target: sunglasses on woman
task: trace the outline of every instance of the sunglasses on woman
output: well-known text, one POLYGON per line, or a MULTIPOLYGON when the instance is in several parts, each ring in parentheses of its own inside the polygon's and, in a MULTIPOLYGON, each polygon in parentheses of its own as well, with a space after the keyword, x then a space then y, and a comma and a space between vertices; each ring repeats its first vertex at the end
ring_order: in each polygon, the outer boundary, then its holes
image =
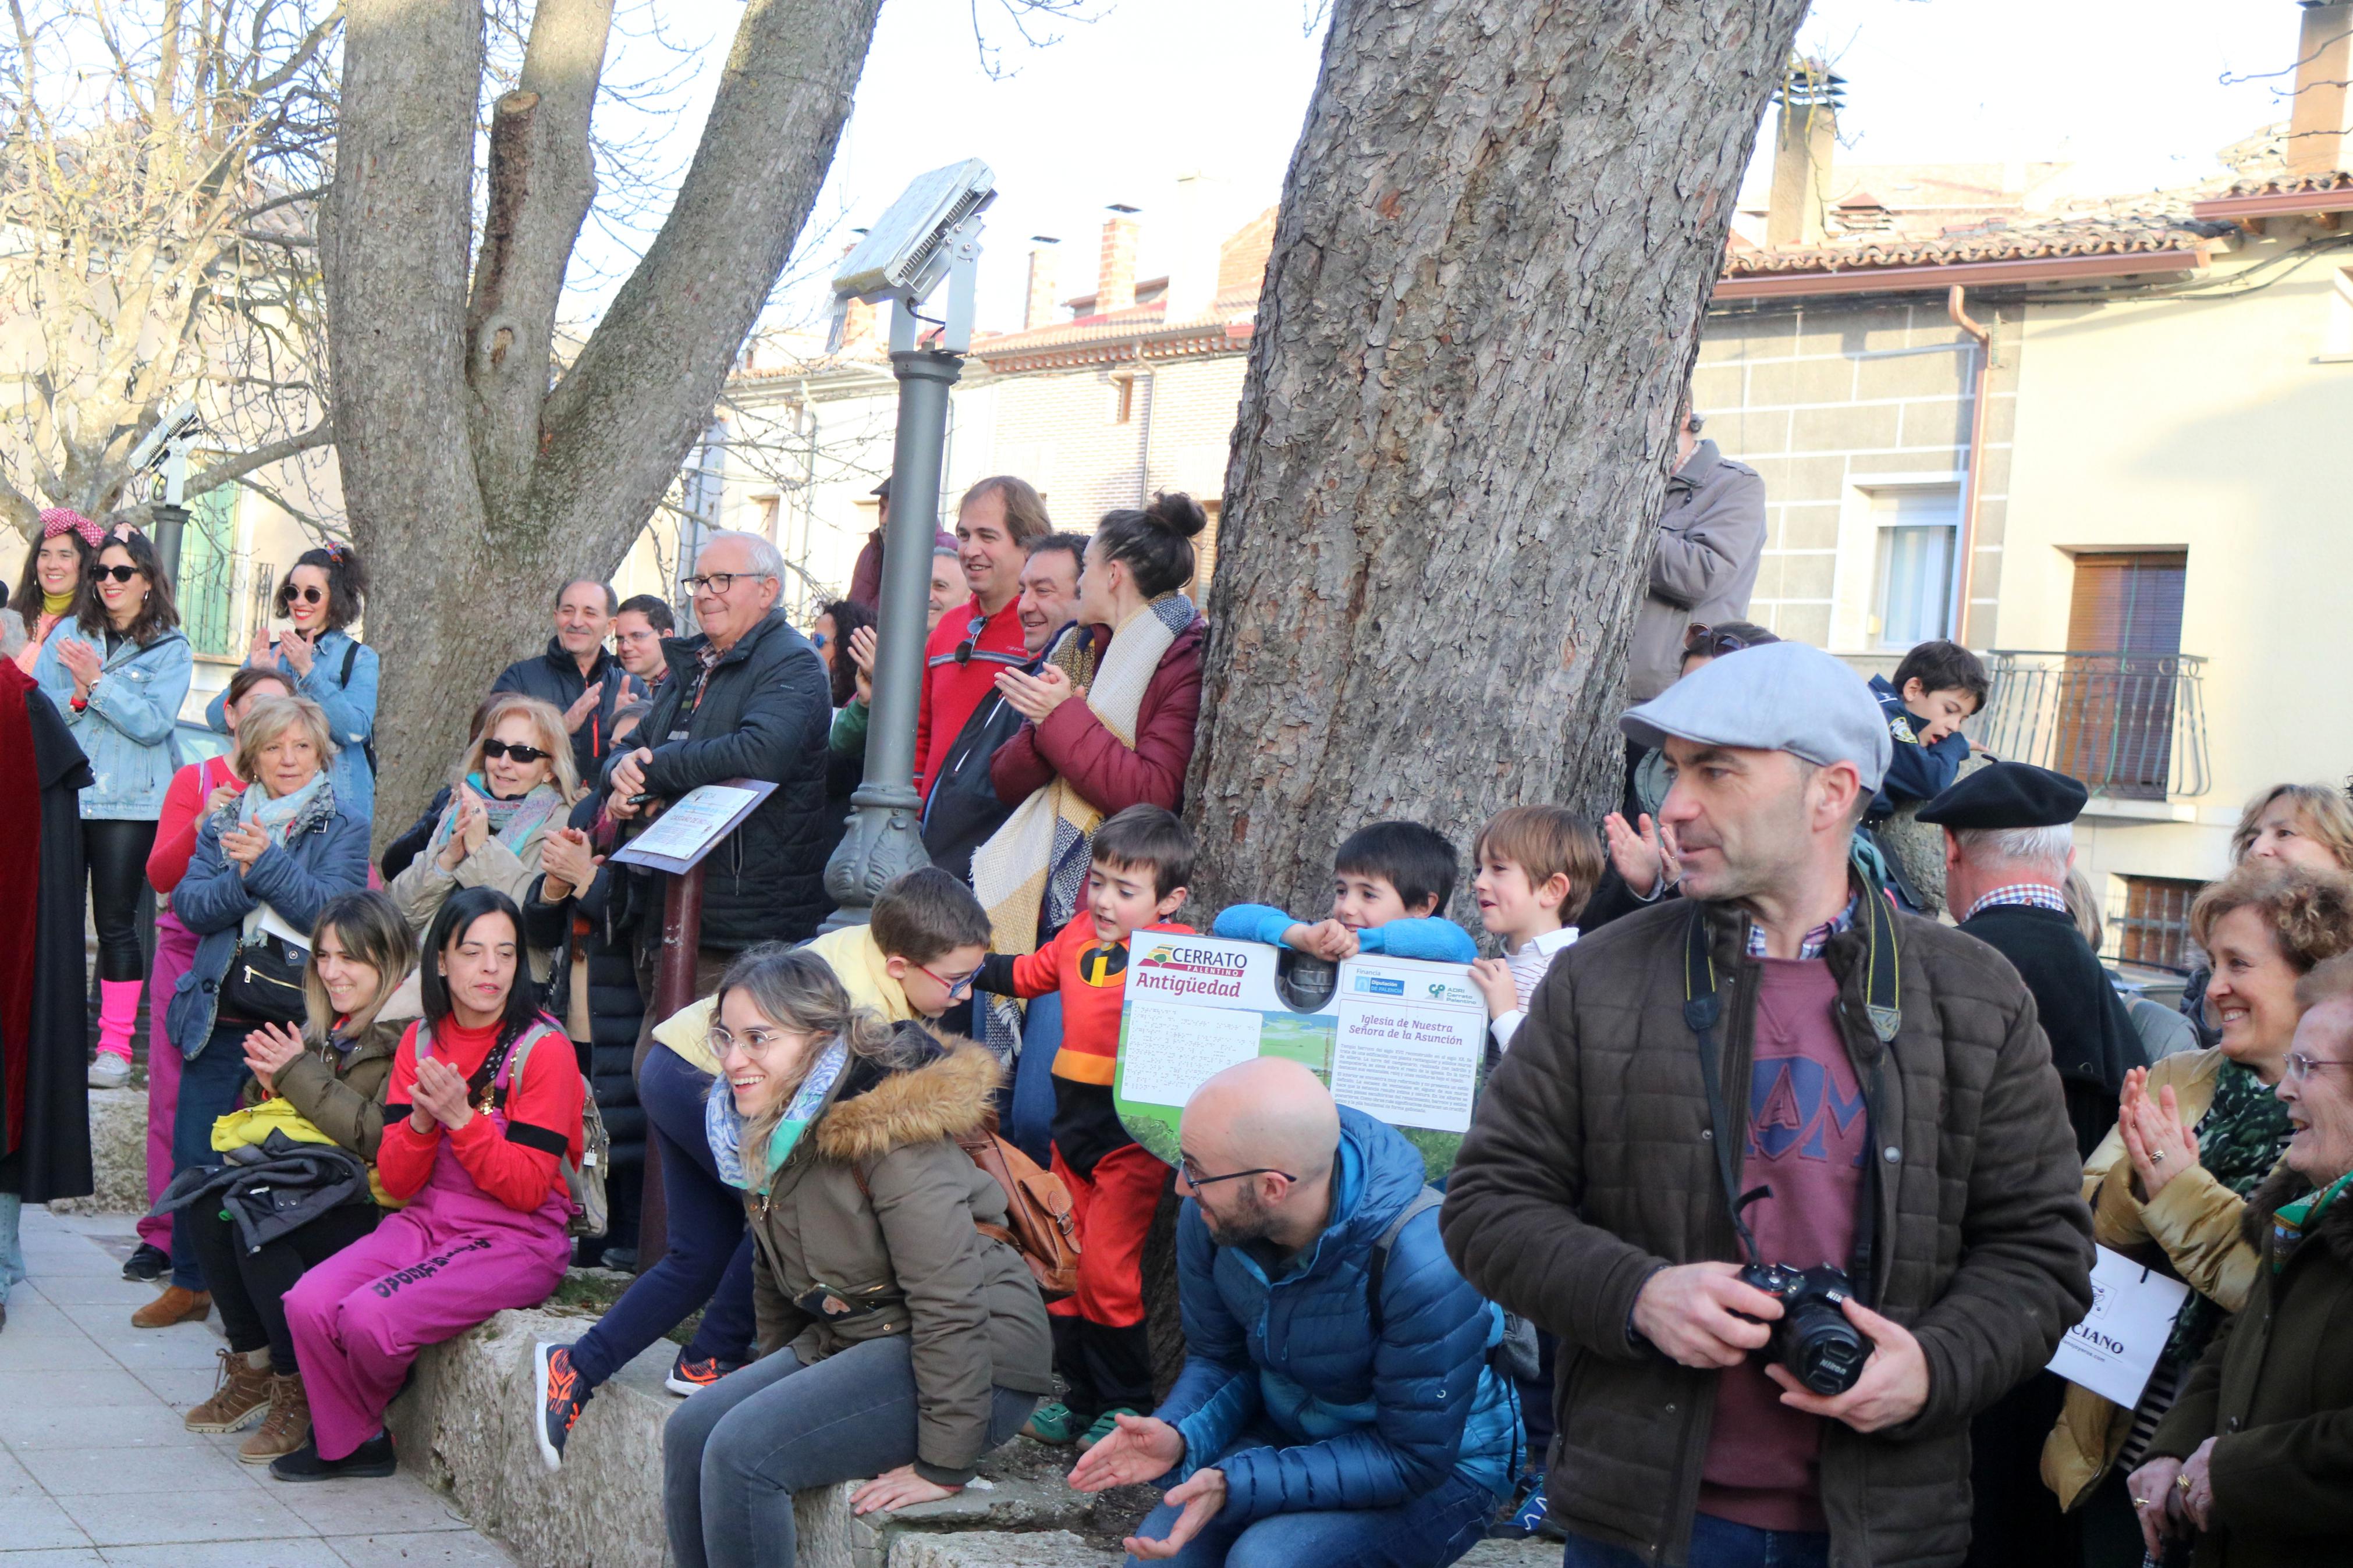
POLYGON ((487 739, 482 742, 483 754, 488 759, 506 758, 522 765, 548 760, 553 753, 527 744, 506 742, 494 739, 487 739))
POLYGON ((314 586, 290 587, 285 594, 290 602, 298 600, 305 605, 314 605, 322 602, 328 596, 325 591, 314 586))
POLYGON ((125 564, 111 566, 100 565, 93 568, 94 578, 100 580, 111 579, 119 584, 128 584, 141 574, 139 567, 125 564))

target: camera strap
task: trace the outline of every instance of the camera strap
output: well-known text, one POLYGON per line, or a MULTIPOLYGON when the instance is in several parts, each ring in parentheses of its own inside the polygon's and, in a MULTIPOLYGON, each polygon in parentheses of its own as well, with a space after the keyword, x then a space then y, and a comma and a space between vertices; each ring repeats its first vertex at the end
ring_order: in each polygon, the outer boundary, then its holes
MULTIPOLYGON (((1747 1206, 1770 1194, 1768 1184, 1743 1192, 1740 1184, 1747 1135, 1746 1123, 1731 1118, 1724 1096, 1718 1029, 1723 1020, 1725 985, 1714 963, 1704 907, 1694 900, 1686 933, 1684 1019, 1695 1037, 1719 1177, 1746 1262, 1782 1261, 1763 1259, 1744 1213, 1747 1206)), ((1879 1161, 1875 1115, 1881 1094, 1885 1048, 1891 1047, 1900 1023, 1899 966, 1893 917, 1884 898, 1866 884, 1856 908, 1866 923, 1866 994, 1869 1018, 1883 1051, 1867 1070, 1864 1105, 1866 1156, 1858 1194, 1850 1275, 1858 1300, 1873 1304, 1879 1161)))

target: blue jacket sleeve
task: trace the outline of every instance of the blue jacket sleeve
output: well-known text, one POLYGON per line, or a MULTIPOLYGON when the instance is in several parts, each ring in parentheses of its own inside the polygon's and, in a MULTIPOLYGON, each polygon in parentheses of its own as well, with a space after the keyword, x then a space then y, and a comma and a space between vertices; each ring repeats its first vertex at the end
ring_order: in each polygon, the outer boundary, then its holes
POLYGON ((321 838, 305 861, 274 841, 263 851, 244 879, 249 896, 269 904, 289 924, 306 931, 313 928, 324 905, 335 897, 365 889, 367 875, 367 826, 340 813, 321 830, 321 838))
POLYGON ((1968 738, 1957 731, 1931 746, 1894 742, 1890 766, 1882 787, 1882 796, 1893 805, 1928 801, 1951 784, 1969 753, 1968 738))
POLYGON ((311 670, 297 682, 301 692, 320 703, 338 747, 348 749, 363 746, 372 735, 377 708, 380 665, 376 651, 362 643, 353 651, 350 684, 342 684, 343 650, 314 656, 311 670))
POLYGON ((1284 932, 1298 921, 1282 910, 1261 905, 1240 905, 1228 908, 1219 913, 1213 923, 1212 934, 1228 940, 1250 941, 1282 947, 1284 932))
POLYGON ((1246 1523, 1271 1514, 1313 1510, 1369 1510, 1396 1507, 1436 1487, 1455 1468, 1495 1326, 1493 1310, 1458 1273, 1442 1251, 1436 1210, 1411 1220, 1393 1246, 1385 1269, 1383 1326, 1373 1361, 1374 1425, 1317 1443, 1281 1448, 1248 1448, 1223 1464, 1229 1493, 1220 1519, 1227 1523, 1246 1523))
POLYGON ((205 710, 206 723, 214 733, 231 734, 226 717, 227 689, 226 685, 208 700, 205 710))
POLYGON ((1186 1439, 1186 1454, 1165 1479, 1173 1486, 1209 1465, 1250 1426, 1261 1410, 1258 1375, 1249 1355, 1243 1325, 1235 1318, 1217 1289, 1214 1278, 1215 1250, 1195 1205, 1187 1201, 1179 1214, 1177 1241, 1180 1315, 1187 1352, 1181 1373, 1155 1416, 1174 1426, 1186 1439))
POLYGON ((1378 927, 1366 928, 1357 934, 1361 952, 1408 959, 1469 963, 1478 957, 1476 946, 1463 928, 1442 917, 1400 919, 1378 927))
POLYGON ((184 637, 154 649, 152 658, 143 654, 132 661, 142 666, 146 678, 143 683, 132 680, 122 668, 104 673, 91 692, 87 709, 139 746, 157 746, 170 742, 180 707, 185 700, 193 677, 193 656, 184 637))
POLYGON ((187 872, 172 894, 172 914, 191 931, 204 936, 236 926, 256 907, 257 897, 220 849, 217 817, 208 816, 202 821, 187 872))

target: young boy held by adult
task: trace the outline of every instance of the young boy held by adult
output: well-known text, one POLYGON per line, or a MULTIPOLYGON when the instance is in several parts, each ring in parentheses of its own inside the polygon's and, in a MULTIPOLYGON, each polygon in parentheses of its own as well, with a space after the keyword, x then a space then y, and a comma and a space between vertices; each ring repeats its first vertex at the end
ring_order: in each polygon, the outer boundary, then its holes
POLYGON ((1214 935, 1231 940, 1253 941, 1304 952, 1334 963, 1363 953, 1471 964, 1479 955, 1467 931, 1439 913, 1451 897, 1458 871, 1457 853, 1444 837, 1422 824, 1386 820, 1357 830, 1341 844, 1335 856, 1334 898, 1330 916, 1311 925, 1269 905, 1238 905, 1221 911, 1213 925, 1214 935))
POLYGON ((1474 890, 1483 929, 1499 942, 1502 956, 1477 959, 1472 966, 1472 979, 1486 1003, 1496 1051, 1507 1050, 1531 998, 1556 955, 1577 940, 1577 917, 1599 879, 1603 863, 1599 840, 1591 826, 1568 809, 1553 805, 1509 806, 1489 820, 1473 841, 1474 890))
POLYGON ((1943 840, 1940 832, 1915 826, 1918 808, 1953 784, 1970 756, 1971 745, 1959 725, 1981 710, 1989 692, 1989 678, 1980 659, 1958 643, 1939 639, 1916 644, 1903 658, 1892 678, 1871 677, 1869 685, 1889 728, 1894 750, 1888 773, 1865 815, 1864 825, 1886 860, 1894 892, 1908 909, 1934 917, 1943 907, 1943 840))
POLYGON ((1195 849, 1191 834, 1173 813, 1143 804, 1107 817, 1096 829, 1082 907, 1048 945, 1026 956, 990 955, 975 983, 980 991, 1028 998, 1056 993, 1063 1005, 1063 1037, 1053 1068, 1055 1100, 1050 1169, 1069 1186, 1081 1244, 1077 1292, 1050 1305, 1057 1369, 1069 1386, 1063 1400, 1040 1406, 1024 1430, 1040 1442, 1092 1444, 1114 1429, 1117 1415, 1136 1415, 1152 1405, 1152 1364, 1141 1278, 1142 1247, 1172 1169, 1133 1140, 1116 1113, 1113 1093, 1129 940, 1137 929, 1189 932, 1192 927, 1167 923, 1187 900, 1195 849))
MULTIPOLYGON (((664 1333, 707 1303, 706 1326, 717 1316, 743 1321, 736 1343, 749 1337, 753 1263, 741 1191, 723 1179, 705 1133, 706 1102, 718 1087, 719 1061, 711 1035, 720 999, 714 994, 659 1024, 640 1079, 653 1134, 661 1152, 669 1216, 668 1250, 578 1342, 538 1346, 535 1426, 543 1461, 559 1468, 572 1429, 595 1390, 664 1333)), ((875 899, 869 921, 819 936, 801 949, 822 961, 855 1005, 891 1024, 934 1020, 966 997, 987 948, 987 915, 969 889, 938 868, 925 867, 895 879, 875 899)), ((671 1392, 691 1396, 744 1363, 715 1353, 723 1342, 700 1333, 680 1356, 666 1384, 671 1392)))

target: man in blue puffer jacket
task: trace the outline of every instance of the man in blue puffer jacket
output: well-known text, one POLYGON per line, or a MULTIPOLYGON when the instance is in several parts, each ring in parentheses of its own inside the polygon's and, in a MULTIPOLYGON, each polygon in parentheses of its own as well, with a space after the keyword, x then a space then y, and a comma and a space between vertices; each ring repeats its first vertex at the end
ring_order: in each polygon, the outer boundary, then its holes
POLYGON ((1405 1137, 1370 1116, 1337 1106, 1315 1076, 1295 1062, 1264 1058, 1218 1073, 1188 1101, 1182 1124, 1179 1191, 1187 1197, 1177 1228, 1180 1301, 1189 1355, 1170 1397, 1152 1417, 1118 1416, 1119 1430, 1090 1449, 1070 1476, 1081 1491, 1156 1479, 1168 1487, 1163 1502, 1125 1544, 1134 1558, 1172 1560, 1186 1568, 1266 1568, 1376 1563, 1399 1568, 1444 1568, 1479 1541, 1518 1470, 1519 1416, 1509 1384, 1489 1365, 1503 1318, 1460 1277, 1440 1246, 1435 1205, 1422 1205, 1423 1160, 1405 1137))

